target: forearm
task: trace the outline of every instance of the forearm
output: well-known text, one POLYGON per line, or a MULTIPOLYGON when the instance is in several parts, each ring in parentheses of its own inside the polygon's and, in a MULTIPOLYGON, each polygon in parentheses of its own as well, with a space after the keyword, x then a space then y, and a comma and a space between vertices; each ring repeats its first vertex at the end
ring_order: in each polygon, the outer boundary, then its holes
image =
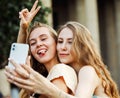
POLYGON ((17 41, 17 43, 26 43, 27 38, 28 34, 28 29, 24 29, 20 27, 18 34, 17 41))
POLYGON ((64 92, 60 90, 55 90, 55 92, 53 96, 50 98, 78 98, 74 96, 64 92))
POLYGON ((51 84, 50 83, 49 88, 45 88, 48 89, 46 90, 50 92, 46 92, 47 94, 46 95, 50 97, 48 98, 78 98, 65 92, 55 86, 56 85, 51 84), (51 85, 51 86, 50 87, 50 85, 51 85))

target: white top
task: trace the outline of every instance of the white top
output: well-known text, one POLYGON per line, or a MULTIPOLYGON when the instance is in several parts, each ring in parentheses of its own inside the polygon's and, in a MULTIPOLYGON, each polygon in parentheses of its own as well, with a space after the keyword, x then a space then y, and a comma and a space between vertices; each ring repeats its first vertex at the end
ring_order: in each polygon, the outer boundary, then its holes
POLYGON ((47 77, 47 79, 51 81, 52 80, 56 78, 58 78, 62 76, 67 86, 73 93, 74 94, 77 84, 77 76, 73 68, 67 65, 63 64, 58 64, 54 66, 50 71, 47 77))

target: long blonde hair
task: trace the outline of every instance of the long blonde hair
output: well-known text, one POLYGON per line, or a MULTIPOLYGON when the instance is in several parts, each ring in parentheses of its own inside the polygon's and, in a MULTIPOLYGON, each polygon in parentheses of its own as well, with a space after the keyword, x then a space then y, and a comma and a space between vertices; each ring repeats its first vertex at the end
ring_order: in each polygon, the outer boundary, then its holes
POLYGON ((100 78, 101 78, 105 93, 111 98, 118 98, 120 97, 119 94, 116 83, 113 80, 110 74, 110 73, 106 67, 106 66, 103 62, 100 54, 97 48, 96 47, 91 35, 88 29, 84 26, 77 22, 68 22, 64 25, 58 30, 58 34, 59 34, 61 30, 67 27, 68 28, 72 30, 74 36, 73 40, 73 44, 72 48, 76 54, 77 58, 76 56, 78 64, 87 65, 91 65, 96 71, 99 77, 100 78))
MULTIPOLYGON (((44 27, 48 28, 49 31, 51 35, 54 39, 57 45, 57 32, 50 26, 46 24, 38 22, 35 22, 34 25, 33 25, 28 33, 29 33, 27 38, 27 42, 29 45, 29 37, 32 31, 35 29, 39 27, 44 27)), ((33 57, 31 53, 30 52, 31 56, 31 65, 33 69, 41 74, 46 77, 48 73, 44 65, 45 64, 43 64, 39 62, 33 57)), ((20 98, 28 98, 30 96, 29 91, 27 91, 23 89, 22 89, 19 95, 20 95, 20 98)))

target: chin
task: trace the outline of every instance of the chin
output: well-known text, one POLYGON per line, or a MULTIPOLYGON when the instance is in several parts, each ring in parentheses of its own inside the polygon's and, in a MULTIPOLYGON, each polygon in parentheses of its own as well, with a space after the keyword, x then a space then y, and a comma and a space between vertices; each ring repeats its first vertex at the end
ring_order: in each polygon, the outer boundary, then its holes
POLYGON ((61 63, 67 64, 69 63, 65 60, 60 60, 61 63))

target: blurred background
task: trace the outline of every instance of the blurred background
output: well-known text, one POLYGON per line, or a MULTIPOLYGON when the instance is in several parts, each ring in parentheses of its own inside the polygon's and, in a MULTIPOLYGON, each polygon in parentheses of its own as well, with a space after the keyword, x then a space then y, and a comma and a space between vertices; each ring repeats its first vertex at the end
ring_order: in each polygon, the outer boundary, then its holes
MULTIPOLYGON (((120 75, 119 77, 120 71, 120 37, 120 0, 39 0, 39 5, 43 6, 42 7, 40 11, 37 15, 33 21, 39 21, 45 23, 46 23, 52 26, 57 30, 59 26, 63 24, 68 21, 77 21, 86 26, 90 31, 102 55, 104 61, 110 71, 113 78, 116 82, 118 86, 118 87, 120 91, 120 75)), ((1 96, 7 96, 12 95, 12 98, 18 98, 17 93, 18 95, 19 89, 15 86, 8 83, 7 84, 6 78, 4 75, 4 68, 7 64, 7 60, 9 56, 10 47, 11 43, 16 42, 18 32, 19 28, 19 11, 21 11, 21 9, 26 8, 30 9, 33 4, 36 0, 0 0, 0 91, 2 94, 1 96), (6 92, 4 90, 5 88, 6 92)))

